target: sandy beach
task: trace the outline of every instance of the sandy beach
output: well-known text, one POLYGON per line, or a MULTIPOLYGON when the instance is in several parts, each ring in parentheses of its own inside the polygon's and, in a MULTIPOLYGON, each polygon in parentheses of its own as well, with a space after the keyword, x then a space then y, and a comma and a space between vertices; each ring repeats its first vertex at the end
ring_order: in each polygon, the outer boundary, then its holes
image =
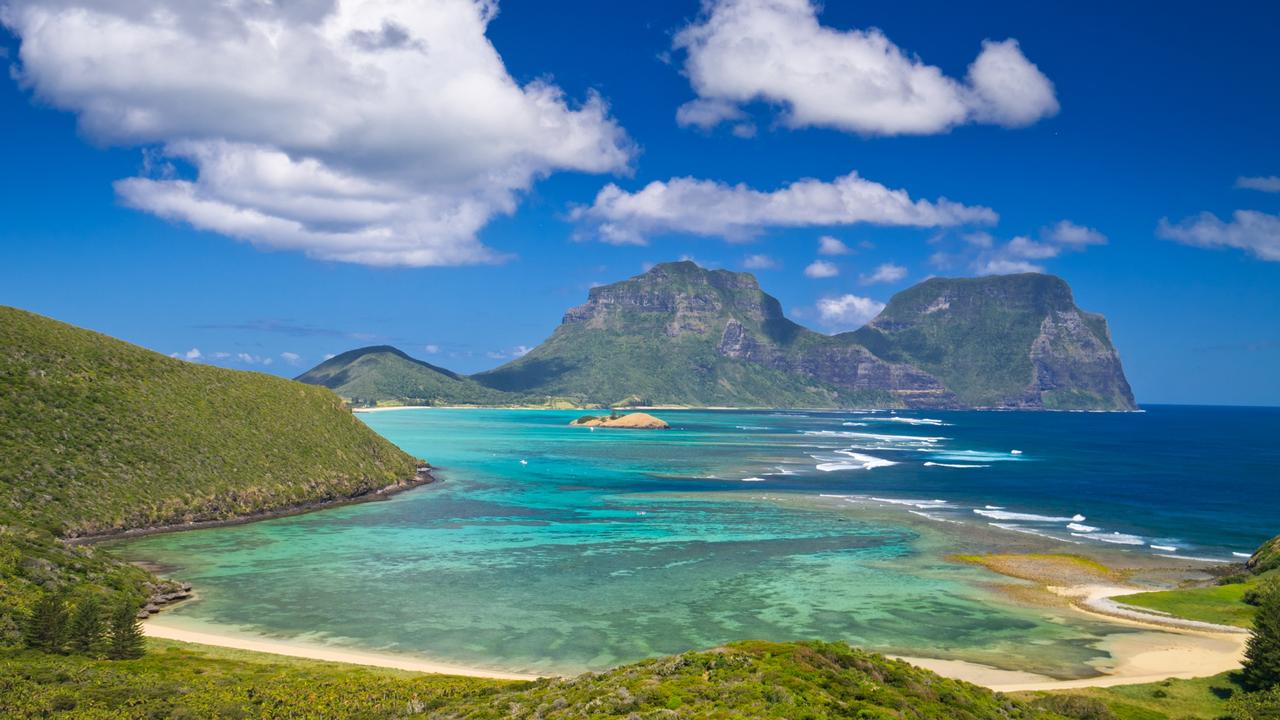
MULTIPOLYGON (((1097 665, 1100 675, 1088 678, 1065 680, 1030 672, 1010 670, 959 660, 904 656, 893 656, 944 676, 973 683, 1000 692, 1051 690, 1147 683, 1172 678, 1186 679, 1209 676, 1239 668, 1248 633, 1173 629, 1159 625, 1082 610, 1092 615, 1134 627, 1136 632, 1117 634, 1106 639, 1102 647, 1111 656, 1097 665)), ((464 666, 393 654, 345 649, 310 643, 185 628, 167 622, 162 614, 142 623, 147 636, 193 643, 318 660, 389 668, 419 672, 514 680, 533 680, 538 676, 464 666)), ((1104 588, 1095 592, 1129 592, 1129 588, 1104 588)))
POLYGON ((388 668, 428 673, 513 680, 534 680, 537 676, 455 665, 393 654, 351 650, 315 644, 188 629, 165 622, 165 618, 161 616, 149 619, 142 623, 145 634, 150 637, 228 648, 317 660, 388 668))

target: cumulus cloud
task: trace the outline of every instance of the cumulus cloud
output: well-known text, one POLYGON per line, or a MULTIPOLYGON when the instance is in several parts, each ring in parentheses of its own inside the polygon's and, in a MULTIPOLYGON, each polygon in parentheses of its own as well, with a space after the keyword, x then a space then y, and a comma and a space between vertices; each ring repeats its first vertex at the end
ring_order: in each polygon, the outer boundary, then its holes
POLYGON ((327 353, 323 355, 323 359, 327 361, 328 360, 333 358, 337 355, 333 353, 327 353))
POLYGON ((1224 221, 1208 211, 1172 224, 1166 217, 1159 222, 1157 233, 1162 238, 1189 245, 1207 248, 1232 248, 1244 250, 1265 261, 1280 261, 1280 216, 1249 210, 1236 210, 1230 221, 1224 221))
POLYGON ((1257 190, 1263 192, 1275 193, 1280 192, 1280 176, 1257 176, 1249 177, 1243 176, 1236 179, 1236 188, 1257 190))
POLYGON ((497 11, 493 0, 348 0, 343 2, 175 4, 158 0, 11 0, 0 8, 0 21, 21 40, 17 78, 43 101, 77 114, 83 133, 99 143, 149 148, 144 174, 115 183, 120 199, 131 207, 269 248, 301 251, 315 258, 366 264, 424 266, 492 262, 502 257, 475 236, 495 216, 514 212, 521 194, 540 178, 559 170, 599 173, 625 170, 634 148, 596 93, 577 103, 545 79, 518 85, 484 32, 497 11))
POLYGON ((892 263, 885 263, 878 266, 872 274, 862 276, 862 283, 867 284, 890 283, 899 281, 906 277, 908 271, 906 267, 892 263))
POLYGON ((836 265, 828 261, 816 260, 804 269, 805 276, 817 279, 834 277, 839 275, 839 270, 836 265))
POLYGON ((842 241, 829 235, 819 237, 818 244, 818 253, 822 255, 833 256, 839 256, 851 254, 853 251, 842 241))
POLYGON ((529 353, 533 348, 523 345, 517 345, 512 349, 511 354, 514 357, 521 357, 529 353))
POLYGON ((192 361, 199 360, 202 356, 201 351, 197 348, 193 347, 184 354, 185 359, 192 361))
POLYGON ((884 309, 885 304, 869 298, 848 294, 837 296, 825 297, 818 300, 816 308, 819 320, 824 326, 833 331, 848 331, 860 328, 877 315, 884 309))
POLYGON ((967 236, 963 238, 970 247, 979 251, 970 264, 975 273, 987 275, 1045 271, 1044 265, 1038 262, 1058 257, 1065 252, 1079 252, 1090 246, 1107 244, 1107 237, 1096 229, 1076 224, 1066 219, 1055 224, 1041 229, 1037 240, 1026 236, 1017 236, 1002 244, 997 244, 994 238, 984 232, 981 237, 967 236))
POLYGON ((424 351, 425 353, 434 355, 439 353, 441 349, 439 345, 433 344, 428 344, 424 346, 424 351))
POLYGON ((298 365, 301 359, 300 355, 296 353, 286 351, 280 353, 280 357, 291 365, 298 365))
POLYGON ((667 233, 686 233, 741 241, 753 237, 769 227, 825 227, 866 223, 890 226, 941 227, 974 223, 985 224, 995 223, 999 216, 988 207, 962 205, 940 197, 937 201, 913 200, 906 190, 888 188, 852 172, 829 182, 815 179, 800 179, 774 191, 760 191, 742 184, 730 185, 716 181, 684 177, 652 182, 637 192, 628 192, 611 183, 602 189, 591 206, 575 208, 570 217, 591 227, 599 240, 613 244, 646 244, 649 236, 667 233))
POLYGON ((684 69, 697 98, 678 109, 677 122, 706 129, 722 121, 742 118, 742 105, 758 101, 783 106, 782 122, 792 127, 824 126, 867 135, 929 134, 944 132, 957 125, 980 122, 1013 127, 1029 125, 1060 110, 1052 83, 1022 52, 1016 40, 984 41, 964 80, 954 79, 897 46, 878 29, 844 31, 820 25, 817 6, 809 0, 708 0, 701 17, 674 37, 674 46, 687 52, 684 69))
POLYGON ((762 254, 754 254, 746 257, 743 261, 743 265, 745 269, 759 270, 777 268, 777 263, 773 258, 768 255, 762 254))

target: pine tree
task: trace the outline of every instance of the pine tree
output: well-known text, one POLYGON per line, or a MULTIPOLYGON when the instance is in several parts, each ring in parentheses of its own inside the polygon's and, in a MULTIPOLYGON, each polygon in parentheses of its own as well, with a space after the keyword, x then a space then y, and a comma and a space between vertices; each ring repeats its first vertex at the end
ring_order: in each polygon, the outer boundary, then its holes
POLYGON ((27 618, 23 631, 24 641, 27 647, 51 653, 61 653, 65 644, 67 615, 65 601, 59 593, 46 592, 37 601, 27 618))
POLYGON ((1242 674, 1246 685, 1256 691, 1280 686, 1280 585, 1272 583, 1261 596, 1259 606, 1253 622, 1253 629, 1246 648, 1245 659, 1242 674))
POLYGON ((68 633, 70 649, 75 653, 91 656, 99 656, 105 651, 106 630, 104 621, 102 604, 97 596, 92 594, 84 597, 77 604, 71 616, 68 633))
POLYGON ((107 655, 112 660, 134 659, 142 657, 145 652, 145 644, 140 624, 137 618, 138 609, 135 603, 126 599, 119 604, 112 617, 107 655))

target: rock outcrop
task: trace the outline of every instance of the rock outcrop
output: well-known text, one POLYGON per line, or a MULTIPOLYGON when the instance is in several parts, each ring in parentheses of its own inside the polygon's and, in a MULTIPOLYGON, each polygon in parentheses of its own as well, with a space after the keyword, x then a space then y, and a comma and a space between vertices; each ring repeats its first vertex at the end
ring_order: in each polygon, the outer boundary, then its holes
POLYGON ((630 429, 669 429, 669 424, 661 419, 646 413, 631 413, 626 415, 614 416, 583 416, 569 423, 574 426, 630 429))

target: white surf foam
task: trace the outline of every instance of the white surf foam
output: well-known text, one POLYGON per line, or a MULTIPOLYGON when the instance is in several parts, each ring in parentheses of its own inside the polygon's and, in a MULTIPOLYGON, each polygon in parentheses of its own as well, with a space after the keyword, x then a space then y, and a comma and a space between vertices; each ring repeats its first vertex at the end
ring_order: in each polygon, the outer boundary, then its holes
POLYGON ((908 510, 909 513, 920 516, 933 521, 957 524, 963 524, 958 521, 942 517, 935 514, 916 510, 908 510))
POLYGON ((1232 555, 1235 557, 1242 558, 1251 558, 1253 554, 1249 553, 1244 553, 1232 551, 1232 555))
POLYGON ((841 450, 836 453, 852 458, 853 462, 836 461, 819 463, 815 468, 820 471, 827 472, 845 470, 868 470, 897 464, 896 462, 885 459, 850 451, 841 450))
POLYGON ((1073 536, 1111 544, 1128 545, 1142 545, 1147 544, 1143 538, 1133 535, 1116 532, 1104 533, 1100 532, 1086 533, 1082 533, 1072 532, 1073 536))
POLYGON ((1178 548, 1174 546, 1160 545, 1154 544, 1150 544, 1149 547, 1153 549, 1162 551, 1170 553, 1177 552, 1178 548))
POLYGON ((990 522, 989 525, 1002 529, 1036 536, 1063 542, 1078 544, 1073 541, 1058 537, 1027 527, 1011 523, 1006 523, 990 522))
POLYGON ((966 468, 985 468, 990 467, 990 465, 982 464, 969 464, 947 463, 942 463, 930 461, 927 461, 922 464, 927 467, 966 468))
POLYGON ((1085 516, 1079 514, 1069 517, 1048 516, 1029 513, 1022 513, 999 510, 973 509, 974 513, 997 520, 1008 520, 1051 523, 1072 522, 1080 522, 1086 519, 1085 516))
POLYGON ((763 482, 767 481, 763 478, 752 476, 754 477, 743 478, 740 482, 763 482))
POLYGON ((1099 531, 1098 527, 1091 526, 1073 522, 1067 524, 1067 528, 1074 531, 1084 533, 1089 533, 1099 531))
POLYGON ((843 422, 841 425, 849 427, 864 427, 868 426, 868 423, 864 422, 843 422))
POLYGON ((894 422, 917 426, 944 426, 949 424, 938 419, 926 418, 913 418, 893 416, 889 417, 869 418, 873 421, 884 422, 894 422))
POLYGON ((949 503, 945 500, 940 499, 926 500, 910 499, 892 498, 870 497, 873 501, 890 504, 910 506, 922 509, 930 509, 950 507, 949 503))
POLYGON ((1155 553, 1156 556, 1189 561, 1208 563, 1228 564, 1234 561, 1227 559, 1210 558, 1191 556, 1178 555, 1155 553))
POLYGON ((822 430, 801 431, 806 435, 828 437, 840 437, 868 439, 887 442, 912 442, 937 443, 948 438, 933 436, 918 436, 883 434, 865 432, 822 430))

